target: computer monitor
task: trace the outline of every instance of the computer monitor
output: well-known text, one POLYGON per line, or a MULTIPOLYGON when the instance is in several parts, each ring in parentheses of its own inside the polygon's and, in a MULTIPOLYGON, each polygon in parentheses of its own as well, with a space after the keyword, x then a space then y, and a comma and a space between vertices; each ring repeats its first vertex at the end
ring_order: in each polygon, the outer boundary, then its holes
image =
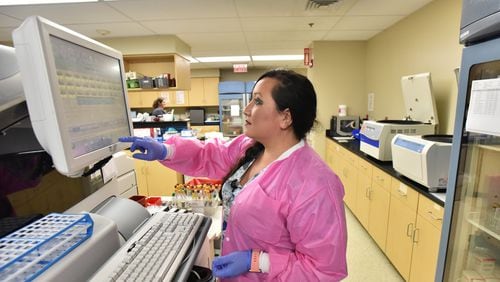
POLYGON ((35 135, 42 147, 51 155, 55 167, 61 174, 73 177, 81 176, 87 167, 110 156, 114 153, 126 148, 127 144, 119 143, 117 137, 131 135, 133 131, 129 110, 124 74, 123 58, 120 52, 98 42, 38 16, 28 17, 13 33, 13 40, 31 121, 35 135))

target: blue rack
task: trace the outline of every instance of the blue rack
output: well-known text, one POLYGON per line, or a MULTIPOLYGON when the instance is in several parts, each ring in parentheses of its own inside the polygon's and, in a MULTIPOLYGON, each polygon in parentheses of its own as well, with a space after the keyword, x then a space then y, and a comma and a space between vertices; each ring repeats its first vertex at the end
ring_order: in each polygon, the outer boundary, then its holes
POLYGON ((91 236, 93 231, 93 222, 89 214, 64 214, 52 213, 38 220, 23 228, 0 239, 0 278, 9 281, 31 281, 91 236))

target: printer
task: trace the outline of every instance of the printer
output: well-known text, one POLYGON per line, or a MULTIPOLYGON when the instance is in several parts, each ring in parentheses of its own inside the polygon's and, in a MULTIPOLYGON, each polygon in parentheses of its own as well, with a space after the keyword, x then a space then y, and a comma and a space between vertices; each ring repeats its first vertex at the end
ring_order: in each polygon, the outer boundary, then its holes
POLYGON ((391 142, 395 134, 418 135, 423 135, 434 134, 436 126, 438 123, 435 101, 431 91, 431 84, 430 73, 423 73, 421 74, 412 75, 402 77, 401 82, 406 111, 406 116, 405 120, 400 120, 364 121, 361 127, 360 134, 360 150, 370 156, 381 161, 392 161, 391 142))
POLYGON ((445 189, 447 185, 450 156, 452 144, 452 135, 435 135, 413 136, 398 134, 392 140, 391 144, 393 163, 393 167, 396 171, 410 179, 426 187, 433 192, 439 190, 445 189))

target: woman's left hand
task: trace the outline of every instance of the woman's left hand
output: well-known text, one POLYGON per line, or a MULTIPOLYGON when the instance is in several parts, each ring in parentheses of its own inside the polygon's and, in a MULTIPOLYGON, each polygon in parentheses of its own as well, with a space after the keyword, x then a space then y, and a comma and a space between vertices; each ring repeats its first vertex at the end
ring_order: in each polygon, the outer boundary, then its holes
POLYGON ((247 272, 250 270, 251 262, 251 249, 246 251, 241 251, 233 252, 227 255, 214 258, 212 269, 213 273, 216 277, 225 278, 237 276, 247 272))

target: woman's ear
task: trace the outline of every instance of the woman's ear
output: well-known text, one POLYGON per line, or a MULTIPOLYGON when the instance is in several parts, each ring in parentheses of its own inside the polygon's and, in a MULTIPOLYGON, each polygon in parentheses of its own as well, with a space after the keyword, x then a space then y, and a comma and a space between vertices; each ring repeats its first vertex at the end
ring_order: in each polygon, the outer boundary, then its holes
POLYGON ((287 108, 280 113, 281 115, 281 119, 280 126, 282 130, 289 128, 292 124, 293 120, 292 119, 291 113, 289 108, 287 108))

